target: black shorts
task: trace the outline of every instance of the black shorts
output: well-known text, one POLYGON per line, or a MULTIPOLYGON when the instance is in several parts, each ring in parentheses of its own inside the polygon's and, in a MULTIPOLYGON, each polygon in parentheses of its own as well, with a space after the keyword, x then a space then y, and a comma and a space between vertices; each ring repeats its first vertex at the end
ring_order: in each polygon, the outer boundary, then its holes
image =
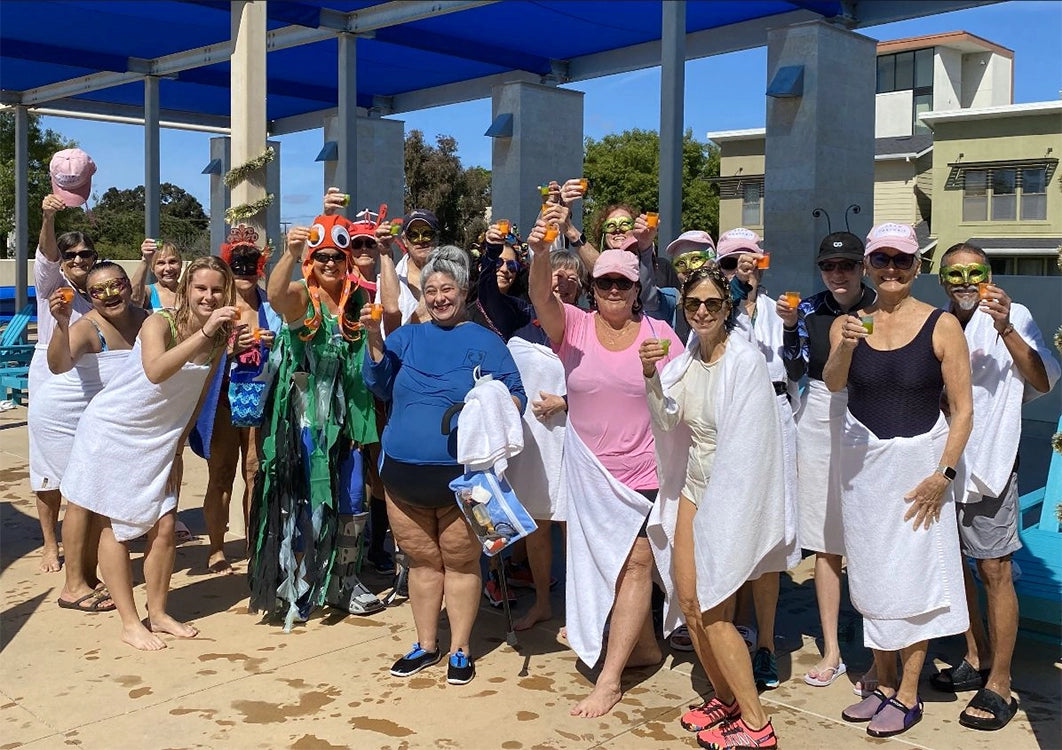
POLYGON ((449 482, 463 474, 463 467, 459 465, 429 465, 401 462, 385 454, 380 473, 382 483, 392 499, 414 506, 426 508, 440 508, 456 504, 454 493, 449 487, 449 482))
MULTIPOLYGON (((657 488, 652 490, 635 490, 640 494, 651 502, 655 504, 659 491, 657 488)), ((647 538, 647 533, 648 515, 637 533, 638 538, 647 538)))

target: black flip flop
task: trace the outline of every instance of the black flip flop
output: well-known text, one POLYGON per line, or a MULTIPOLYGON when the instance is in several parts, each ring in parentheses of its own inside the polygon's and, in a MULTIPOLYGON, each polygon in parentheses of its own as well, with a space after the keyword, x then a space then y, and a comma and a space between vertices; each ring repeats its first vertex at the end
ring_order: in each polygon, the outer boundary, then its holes
POLYGON ((992 714, 992 718, 975 717, 967 715, 965 710, 959 715, 959 722, 963 727, 984 731, 993 731, 998 730, 1006 726, 1016 713, 1018 706, 1016 698, 1012 695, 1008 705, 1001 696, 988 688, 981 688, 966 707, 986 711, 992 714))
POLYGON ((935 689, 944 692, 958 692, 982 689, 988 677, 990 670, 976 670, 968 661, 964 660, 956 667, 942 669, 929 680, 935 689))
POLYGON ((64 600, 60 598, 57 602, 60 608, 75 610, 87 613, 93 613, 110 612, 115 610, 116 606, 107 593, 98 589, 72 602, 64 600), (91 603, 86 606, 82 606, 82 604, 91 600, 91 603), (110 606, 103 606, 103 603, 110 601, 110 606))

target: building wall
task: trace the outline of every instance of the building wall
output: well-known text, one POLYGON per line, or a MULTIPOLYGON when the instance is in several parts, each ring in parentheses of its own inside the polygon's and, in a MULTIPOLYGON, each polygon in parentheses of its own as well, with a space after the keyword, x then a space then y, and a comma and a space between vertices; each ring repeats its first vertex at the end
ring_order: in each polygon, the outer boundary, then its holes
POLYGON ((911 224, 919 222, 915 198, 914 189, 916 176, 914 164, 900 159, 885 161, 876 161, 874 176, 874 204, 873 223, 878 224, 888 220, 911 224))
POLYGON ((963 55, 960 50, 944 47, 936 47, 934 58, 933 107, 934 111, 946 111, 958 109, 962 106, 962 67, 963 55))
POLYGON ((1057 111, 1047 114, 1020 116, 1016 115, 1006 118, 935 123, 933 168, 934 194, 933 234, 944 248, 972 237, 1057 237, 1062 235, 1062 191, 1059 186, 1062 170, 1057 170, 1046 188, 1046 221, 992 221, 962 222, 962 190, 944 190, 950 170, 949 163, 991 161, 1045 157, 1052 148, 1051 156, 1058 156, 1061 130, 1057 111))
POLYGON ((912 136, 913 114, 913 93, 910 89, 891 92, 876 94, 875 105, 875 138, 912 136))
POLYGON ((962 57, 961 102, 963 108, 977 108, 1008 105, 1012 103, 1011 83, 1012 79, 1012 60, 991 52, 967 53, 962 57))
MULTIPOLYGON (((723 142, 720 146, 720 176, 751 175, 763 175, 765 168, 765 139, 761 137, 723 142)), ((742 198, 731 198, 729 199, 720 199, 719 220, 720 232, 742 225, 742 198)), ((759 233, 762 228, 762 218, 760 223, 746 225, 759 233)))

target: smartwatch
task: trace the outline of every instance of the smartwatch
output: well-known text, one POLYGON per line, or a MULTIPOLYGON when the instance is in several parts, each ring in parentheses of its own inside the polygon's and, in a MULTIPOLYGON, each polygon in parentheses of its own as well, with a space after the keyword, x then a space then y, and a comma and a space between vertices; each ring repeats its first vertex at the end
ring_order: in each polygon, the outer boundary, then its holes
POLYGON ((936 472, 942 474, 948 481, 952 481, 956 478, 957 474, 956 470, 953 468, 942 464, 937 466, 936 472))
POLYGON ((580 233, 579 239, 575 240, 568 240, 569 246, 573 248, 579 248, 586 244, 586 238, 585 233, 580 233))

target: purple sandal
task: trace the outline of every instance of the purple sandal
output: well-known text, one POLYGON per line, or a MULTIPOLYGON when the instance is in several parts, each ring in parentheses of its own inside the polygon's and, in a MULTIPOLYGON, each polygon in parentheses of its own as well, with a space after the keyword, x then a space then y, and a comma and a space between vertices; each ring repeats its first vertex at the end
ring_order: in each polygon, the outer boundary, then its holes
POLYGON ((920 699, 912 709, 908 707, 894 697, 887 700, 871 720, 867 730, 868 735, 879 738, 885 738, 901 734, 911 728, 921 720, 923 715, 923 703, 920 699))
POLYGON ((876 689, 862 700, 849 706, 842 711, 842 718, 846 721, 856 723, 870 721, 882 708, 890 699, 880 689, 876 689))

